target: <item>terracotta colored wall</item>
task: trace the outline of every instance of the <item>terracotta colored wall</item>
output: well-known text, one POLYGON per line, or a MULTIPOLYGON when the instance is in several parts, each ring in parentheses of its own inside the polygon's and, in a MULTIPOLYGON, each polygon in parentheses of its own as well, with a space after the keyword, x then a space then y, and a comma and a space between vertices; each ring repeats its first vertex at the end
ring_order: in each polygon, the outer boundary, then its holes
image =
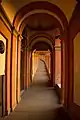
POLYGON ((29 80, 28 73, 28 64, 29 66, 28 61, 29 54, 28 56, 29 52, 28 50, 27 52, 27 89, 28 87, 28 78, 29 80))
POLYGON ((31 65, 30 61, 31 63, 31 53, 28 48, 27 53, 27 72, 26 70, 27 76, 27 89, 29 86, 31 81, 30 76, 31 72, 30 74, 31 68, 30 70, 31 65))
POLYGON ((80 106, 80 95, 79 97, 80 91, 80 32, 79 32, 74 40, 74 102, 78 105, 80 106))
POLYGON ((60 88, 61 86, 61 40, 60 39, 56 39, 55 42, 55 82, 60 88))
MULTIPOLYGON (((24 90, 24 82, 26 85, 25 81, 26 83, 25 77, 26 79, 26 73, 27 75, 26 70, 26 51, 24 50, 22 51, 21 52, 21 65, 20 70, 21 68, 20 73, 20 89, 21 91, 24 90)), ((22 43, 21 42, 21 44, 22 44, 22 43)))
POLYGON ((32 80, 34 76, 34 51, 32 54, 32 80))
POLYGON ((21 50, 20 52, 21 48, 21 40, 22 39, 18 38, 18 47, 17 45, 18 49, 18 53, 17 60, 18 58, 18 63, 16 64, 18 64, 17 68, 18 66, 17 71, 18 69, 17 74, 17 99, 19 103, 20 99, 20 64, 21 54, 21 50))
MULTIPOLYGON (((8 20, 6 15, 5 14, 3 10, 1 12, 0 27, 0 31, 1 35, 3 35, 5 37, 6 41, 6 57, 4 65, 5 65, 5 94, 4 92, 5 98, 5 113, 6 115, 9 114, 11 105, 12 103, 12 108, 13 110, 16 105, 16 90, 17 92, 17 99, 19 102, 20 98, 20 42, 18 45, 18 49, 17 46, 17 38, 18 40, 17 35, 18 35, 17 32, 14 31, 13 34, 15 35, 12 35, 12 29, 11 25, 8 20), (17 55, 17 49, 18 51, 18 58, 17 55), (15 83, 18 82, 18 84, 15 83), (18 60, 18 64, 17 62, 18 60), (17 80, 19 81, 16 81, 17 80)), ((1 68, 0 70, 2 70, 1 68)))
POLYGON ((79 73, 79 68, 76 66, 78 66, 80 61, 78 61, 79 59, 79 55, 78 50, 79 46, 76 47, 77 44, 79 44, 79 40, 77 39, 80 39, 80 37, 78 38, 76 38, 76 36, 80 31, 80 3, 77 3, 73 12, 69 25, 69 31, 68 29, 69 37, 68 35, 69 39, 69 74, 68 72, 69 76, 69 79, 67 87, 68 87, 68 103, 69 109, 73 116, 74 119, 75 117, 75 120, 78 119, 80 119, 80 108, 79 103, 80 105, 79 101, 80 101, 78 97, 80 93, 78 92, 80 91, 79 88, 79 84, 78 86, 79 82, 79 75, 78 77, 79 73), (74 64, 75 66, 75 71, 74 68, 74 64), (73 58, 76 57, 75 59, 73 58), (75 46, 74 44, 75 42, 75 46), (76 71, 77 69, 77 73, 76 71), (76 62, 78 63, 75 63, 76 62))
POLYGON ((32 57, 32 67, 33 75, 32 76, 34 77, 37 69, 38 67, 39 59, 39 55, 38 54, 33 52, 32 57))
POLYGON ((61 48, 56 48, 55 51, 55 83, 59 85, 61 85, 61 48))
POLYGON ((14 108, 16 104, 16 80, 17 66, 17 39, 14 35, 13 38, 12 43, 13 41, 12 46, 12 80, 11 78, 12 82, 12 108, 14 108))
POLYGON ((31 58, 31 51, 29 51, 28 60, 28 79, 29 77, 28 82, 28 86, 30 86, 31 81, 30 76, 31 72, 30 74, 31 61, 30 62, 31 58))
MULTIPOLYGON (((27 66, 28 68, 27 61, 27 57, 26 59, 27 53, 27 51, 25 49, 22 57, 24 58, 22 58, 23 60, 23 65, 22 72, 23 78, 22 79, 23 89, 27 88, 27 82, 26 84, 27 78, 26 79, 27 70, 27 66), (24 82, 23 83, 23 81, 24 81, 24 82)), ((29 59, 29 58, 28 57, 28 59, 29 59)), ((28 62, 28 64, 29 64, 29 63, 28 62)))

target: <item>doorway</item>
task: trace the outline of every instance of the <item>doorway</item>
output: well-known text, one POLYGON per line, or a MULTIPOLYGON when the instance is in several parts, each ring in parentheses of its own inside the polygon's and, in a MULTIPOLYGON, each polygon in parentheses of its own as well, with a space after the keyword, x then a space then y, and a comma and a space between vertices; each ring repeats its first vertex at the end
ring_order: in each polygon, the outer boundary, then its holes
MULTIPOLYGON (((51 58, 50 51, 48 50, 35 50, 37 49, 33 50, 32 55, 32 82, 33 82, 35 77, 38 70, 42 64, 40 63, 44 63, 44 66, 48 77, 50 78, 51 76, 51 58)), ((42 68, 42 67, 41 66, 41 68, 42 68)), ((49 78, 49 80, 50 80, 50 79, 49 78)))

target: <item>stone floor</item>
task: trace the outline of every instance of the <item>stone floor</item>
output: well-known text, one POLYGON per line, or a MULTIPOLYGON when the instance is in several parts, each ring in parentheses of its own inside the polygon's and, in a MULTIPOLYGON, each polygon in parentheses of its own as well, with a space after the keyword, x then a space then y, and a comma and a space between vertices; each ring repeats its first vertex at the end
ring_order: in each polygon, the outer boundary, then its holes
POLYGON ((34 78, 32 86, 27 90, 24 93, 22 97, 22 99, 15 109, 15 111, 13 112, 8 116, 3 119, 7 120, 70 120, 68 116, 64 110, 61 104, 58 103, 58 99, 56 93, 54 89, 47 86, 47 83, 49 79, 46 72, 44 63, 42 62, 41 62, 38 69, 37 70, 37 71, 34 78))

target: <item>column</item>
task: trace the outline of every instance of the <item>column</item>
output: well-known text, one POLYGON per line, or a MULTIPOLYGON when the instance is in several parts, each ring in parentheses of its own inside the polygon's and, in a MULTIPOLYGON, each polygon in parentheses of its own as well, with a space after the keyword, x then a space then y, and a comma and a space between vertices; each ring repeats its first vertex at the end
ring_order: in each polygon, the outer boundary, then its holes
POLYGON ((51 86, 53 87, 55 84, 55 50, 53 46, 53 49, 51 53, 51 86))
POLYGON ((21 40, 22 38, 19 34, 17 38, 18 39, 17 46, 17 75, 16 88, 17 86, 16 91, 17 92, 16 95, 17 93, 16 98, 18 104, 21 98, 20 97, 20 76, 21 68, 20 67, 21 63, 20 65, 21 59, 21 40))
POLYGON ((14 110, 15 107, 17 102, 16 99, 16 82, 17 68, 17 35, 15 31, 14 27, 12 27, 11 41, 11 60, 10 73, 11 71, 10 75, 11 73, 10 80, 10 105, 11 111, 14 110))

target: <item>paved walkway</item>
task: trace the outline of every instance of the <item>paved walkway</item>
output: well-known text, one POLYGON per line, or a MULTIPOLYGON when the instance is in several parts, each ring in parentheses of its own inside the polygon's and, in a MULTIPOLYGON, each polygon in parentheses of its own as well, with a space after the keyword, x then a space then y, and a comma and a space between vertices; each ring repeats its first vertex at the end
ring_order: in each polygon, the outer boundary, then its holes
POLYGON ((39 66, 39 70, 38 68, 36 74, 34 78, 33 85, 26 91, 24 93, 22 97, 22 99, 18 105, 17 106, 14 112, 13 112, 7 117, 3 119, 8 120, 69 120, 68 116, 67 116, 62 107, 63 106, 58 103, 58 99, 56 95, 55 90, 52 89, 54 88, 49 88, 47 85, 48 79, 49 79, 46 72, 44 63, 42 62, 40 62, 39 66))

